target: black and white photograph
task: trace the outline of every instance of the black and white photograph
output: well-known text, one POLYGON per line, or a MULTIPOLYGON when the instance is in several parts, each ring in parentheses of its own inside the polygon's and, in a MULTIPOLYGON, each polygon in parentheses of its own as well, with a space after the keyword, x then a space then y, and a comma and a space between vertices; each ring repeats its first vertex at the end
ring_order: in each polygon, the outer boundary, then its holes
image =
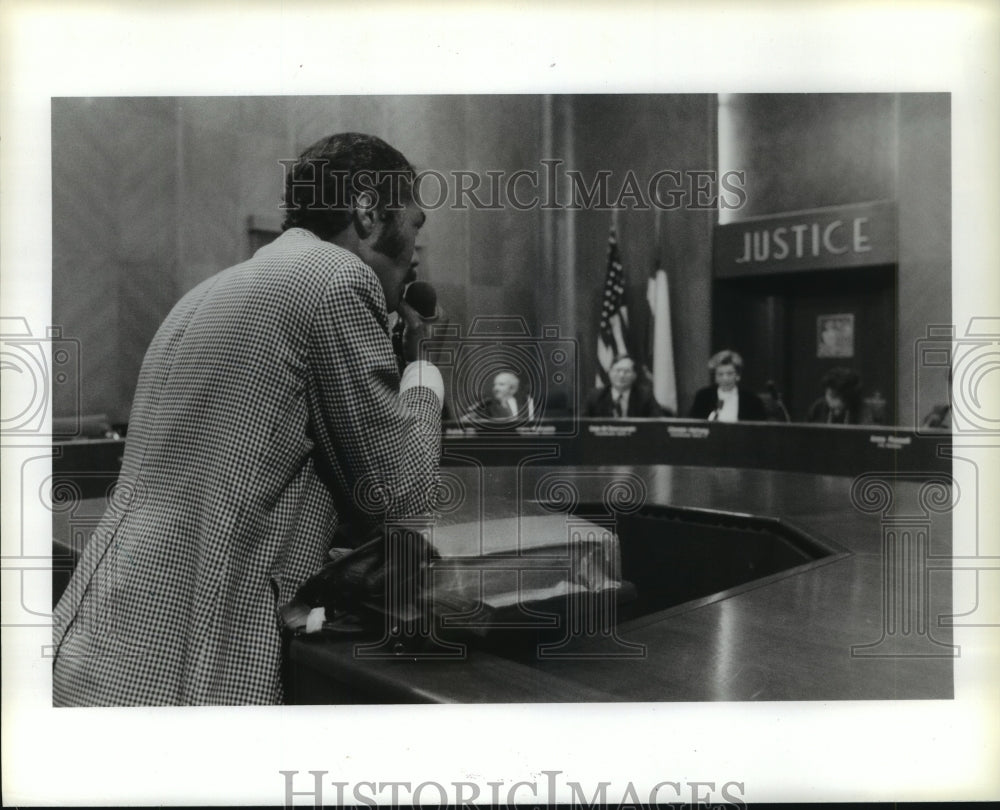
MULTIPOLYGON (((762 801, 996 798, 988 675, 998 665, 997 532, 990 491, 997 482, 998 301, 995 181, 998 57, 985 47, 998 16, 975 2, 959 13, 928 6, 913 22, 917 37, 945 32, 938 73, 913 66, 860 80, 860 42, 909 51, 859 13, 855 38, 825 72, 794 44, 754 81, 740 74, 746 49, 706 75, 690 42, 650 77, 652 33, 605 10, 576 45, 516 46, 536 64, 511 76, 467 52, 478 73, 437 81, 446 52, 429 55, 399 28, 412 14, 344 12, 378 48, 355 43, 323 67, 308 67, 335 9, 277 19, 284 50, 269 79, 212 72, 251 57, 221 34, 185 39, 183 16, 163 17, 184 71, 145 65, 146 81, 115 74, 113 32, 130 26, 104 17, 107 48, 75 78, 70 61, 31 89, 24 72, 39 56, 20 54, 3 147, 4 793, 24 804, 363 804, 680 803, 745 806, 762 801), (38 780, 43 763, 20 740, 59 739, 64 774, 90 780, 78 794, 38 780), (632 43, 619 62, 597 51, 607 40, 632 43), (367 52, 348 79, 334 67, 367 52), (219 55, 194 49, 194 41, 219 41, 219 55)), ((438 9, 439 42, 494 21, 506 31, 559 28, 555 11, 523 22, 481 11, 473 29, 438 9)), ((820 9, 798 17, 769 10, 759 42, 785 38, 796 25, 851 30, 820 9)), ((7 9, 4 36, 34 44, 41 17, 7 9)), ((719 15, 683 20, 741 42, 719 15)), ((262 5, 239 28, 252 40, 269 27, 262 5)), ((169 53, 141 14, 134 22, 158 54, 169 53)), ((666 24, 678 4, 640 15, 666 24)))
POLYGON ((904 699, 953 696, 950 570, 932 565, 951 556, 949 431, 918 432, 916 386, 933 402, 948 402, 947 375, 908 356, 951 313, 949 94, 795 94, 615 94, 53 99, 53 318, 78 347, 79 376, 54 389, 53 418, 71 423, 52 476, 60 501, 52 538, 67 561, 55 616, 55 705, 904 699), (395 357, 390 311, 408 343, 418 327, 425 345, 395 357), (901 527, 891 519, 895 499, 920 517, 901 527), (727 238, 752 250, 733 258, 727 238))

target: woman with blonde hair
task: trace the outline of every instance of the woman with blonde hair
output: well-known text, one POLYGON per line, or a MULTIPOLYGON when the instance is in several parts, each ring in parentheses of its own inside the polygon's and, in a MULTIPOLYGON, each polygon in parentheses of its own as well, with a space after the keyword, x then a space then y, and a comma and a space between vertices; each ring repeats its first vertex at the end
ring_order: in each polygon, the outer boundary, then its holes
POLYGON ((708 368, 713 373, 714 384, 701 389, 696 394, 690 413, 691 418, 725 422, 748 421, 767 421, 766 409, 760 398, 754 393, 740 389, 738 384, 741 378, 743 367, 742 357, 733 350, 725 349, 712 356, 708 363, 708 368))

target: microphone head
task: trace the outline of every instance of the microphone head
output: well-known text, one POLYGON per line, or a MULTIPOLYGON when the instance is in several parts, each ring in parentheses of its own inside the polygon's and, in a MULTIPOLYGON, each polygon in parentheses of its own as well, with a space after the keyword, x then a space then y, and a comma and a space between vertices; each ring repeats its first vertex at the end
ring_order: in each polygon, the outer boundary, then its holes
POLYGON ((419 314, 426 319, 435 316, 437 304, 437 293, 431 284, 425 281, 416 280, 410 283, 404 293, 404 300, 419 314))

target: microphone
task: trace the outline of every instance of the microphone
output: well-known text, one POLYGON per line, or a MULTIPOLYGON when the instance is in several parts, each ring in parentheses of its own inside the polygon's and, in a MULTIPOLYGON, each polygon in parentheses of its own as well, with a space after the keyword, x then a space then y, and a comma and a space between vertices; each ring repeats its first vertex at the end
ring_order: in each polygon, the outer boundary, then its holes
MULTIPOLYGON (((433 318, 437 311, 437 292, 429 282, 417 280, 409 283, 404 291, 403 300, 410 306, 423 318, 433 318)), ((403 317, 398 317, 393 327, 391 336, 393 348, 401 373, 406 364, 403 347, 403 336, 406 325, 403 317)))
POLYGON ((716 409, 709 415, 708 420, 711 421, 717 421, 722 409, 724 404, 721 398, 717 400, 716 409))
POLYGON ((777 389, 773 380, 767 380, 765 388, 775 404, 775 405, 779 407, 786 422, 790 422, 791 421, 789 413, 785 407, 780 393, 777 389))
POLYGON ((407 285, 403 298, 422 318, 433 318, 437 309, 437 292, 429 282, 417 280, 407 285))

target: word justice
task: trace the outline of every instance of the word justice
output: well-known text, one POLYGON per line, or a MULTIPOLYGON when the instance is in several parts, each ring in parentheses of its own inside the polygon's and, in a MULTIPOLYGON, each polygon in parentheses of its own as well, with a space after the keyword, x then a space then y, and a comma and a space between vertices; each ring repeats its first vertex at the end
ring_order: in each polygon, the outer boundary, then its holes
POLYGON ((738 264, 771 261, 780 261, 787 258, 801 259, 808 256, 817 257, 824 255, 842 255, 851 252, 859 254, 870 252, 872 249, 867 231, 868 217, 856 217, 848 226, 841 220, 834 220, 824 225, 820 223, 806 223, 761 230, 748 231, 743 234, 743 254, 734 261, 738 264))

